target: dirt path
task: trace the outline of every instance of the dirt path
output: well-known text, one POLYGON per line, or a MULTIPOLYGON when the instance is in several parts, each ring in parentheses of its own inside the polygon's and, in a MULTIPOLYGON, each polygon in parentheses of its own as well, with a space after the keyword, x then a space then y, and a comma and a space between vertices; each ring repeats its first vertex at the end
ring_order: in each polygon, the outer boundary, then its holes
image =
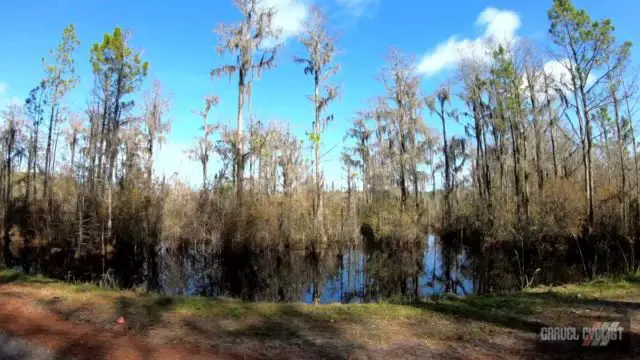
POLYGON ((110 359, 152 360, 157 359, 273 359, 410 360, 433 359, 461 360, 567 358, 596 359, 640 359, 640 348, 617 354, 611 352, 587 353, 568 344, 541 343, 537 337, 541 326, 584 326, 599 321, 621 321, 630 317, 632 345, 640 345, 640 282, 567 286, 509 295, 447 299, 407 305, 375 304, 314 306, 301 304, 246 302, 230 299, 175 297, 100 289, 92 286, 67 284, 48 279, 0 274, 0 360, 36 360, 69 359, 105 360, 110 359), (126 319, 128 328, 118 327, 114 321, 120 315, 126 319), (39 347, 45 351, 30 351, 39 347))
MULTIPOLYGON (((353 324, 340 335, 332 334, 327 324, 313 322, 296 324, 302 320, 298 318, 283 319, 249 324, 240 332, 232 331, 232 335, 223 331, 225 324, 207 317, 186 319, 178 315, 168 317, 151 331, 136 330, 137 317, 145 312, 144 307, 128 312, 130 330, 119 328, 114 319, 107 323, 104 314, 109 312, 103 304, 90 308, 89 303, 73 303, 73 307, 90 311, 84 314, 64 307, 57 293, 45 285, 24 285, 0 284, 0 331, 11 335, 10 340, 20 343, 28 342, 44 349, 36 357, 24 352, 9 350, 19 355, 4 359, 0 343, 0 360, 35 360, 72 359, 85 360, 224 359, 342 359, 346 360, 401 359, 444 359, 459 360, 514 359, 520 357, 517 345, 509 352, 490 341, 478 344, 457 341, 421 340, 411 328, 403 327, 396 330, 390 319, 367 330, 353 324), (371 335, 383 330, 385 339, 371 335), (62 307, 42 306, 48 301, 62 307), (345 345, 357 340, 360 346, 345 345), (187 320, 190 330, 180 323, 187 320)), ((94 305, 100 303, 104 299, 90 295, 94 305)))
POLYGON ((55 355, 46 347, 23 341, 23 340, 8 334, 3 331, 0 331, 0 359, 5 360, 56 360, 55 355))
POLYGON ((123 329, 105 329, 92 326, 65 321, 57 316, 37 308, 18 299, 0 298, 0 328, 10 334, 26 341, 42 345, 49 349, 57 358, 67 358, 81 360, 144 360, 167 359, 234 359, 241 358, 227 354, 223 355, 213 350, 207 351, 202 349, 152 344, 146 339, 129 333, 123 329))

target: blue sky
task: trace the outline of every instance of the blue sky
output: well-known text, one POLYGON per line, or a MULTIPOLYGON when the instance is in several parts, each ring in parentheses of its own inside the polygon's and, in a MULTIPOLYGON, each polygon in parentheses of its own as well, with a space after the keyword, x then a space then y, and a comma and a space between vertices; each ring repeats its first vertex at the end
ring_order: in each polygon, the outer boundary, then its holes
MULTIPOLYGON (((143 58, 151 63, 150 74, 143 88, 149 89, 153 80, 159 80, 172 96, 172 131, 157 160, 158 171, 168 173, 179 172, 182 178, 194 183, 200 183, 198 164, 187 159, 183 151, 190 147, 201 123, 193 113, 202 107, 206 95, 215 94, 221 97, 221 105, 212 111, 211 119, 234 125, 237 92, 234 83, 224 79, 211 80, 210 70, 228 61, 215 53, 216 37, 213 30, 217 24, 238 21, 238 14, 229 0, 189 1, 57 0, 3 1, 0 8, 0 106, 24 99, 43 76, 41 58, 58 43, 64 27, 70 23, 75 25, 81 44, 76 54, 76 66, 82 82, 65 100, 77 112, 83 109, 92 81, 89 63, 89 47, 117 26, 133 30, 132 46, 143 52, 143 58)), ((332 81, 343 88, 343 97, 330 108, 336 119, 323 140, 324 148, 336 147, 323 164, 329 184, 333 181, 339 187, 343 182, 339 162, 342 138, 356 111, 366 108, 368 99, 382 93, 382 87, 375 78, 384 64, 384 55, 390 46, 415 55, 417 67, 424 74, 423 91, 429 94, 452 76, 451 70, 460 51, 468 51, 488 35, 507 38, 528 37, 543 47, 547 44, 547 11, 552 1, 441 1, 419 0, 316 0, 328 14, 332 30, 338 34, 340 72, 332 81)), ((267 0, 279 10, 276 21, 284 30, 287 45, 279 55, 279 67, 266 73, 254 84, 253 113, 264 122, 277 121, 287 124, 301 138, 309 128, 313 117, 313 107, 305 96, 313 91, 311 79, 304 75, 301 66, 291 62, 293 55, 305 55, 296 40, 300 21, 305 19, 311 0, 267 0)), ((610 17, 617 28, 616 35, 621 40, 637 40, 637 14, 640 10, 640 3, 632 0, 592 1, 574 1, 577 7, 585 8, 593 18, 610 17)), ((436 119, 425 113, 427 125, 441 131, 436 119)))

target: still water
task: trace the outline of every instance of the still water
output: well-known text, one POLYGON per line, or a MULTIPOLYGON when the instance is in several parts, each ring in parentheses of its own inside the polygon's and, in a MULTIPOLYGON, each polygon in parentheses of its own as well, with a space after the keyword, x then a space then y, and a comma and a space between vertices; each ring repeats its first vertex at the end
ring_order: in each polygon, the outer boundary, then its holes
POLYGON ((159 259, 161 291, 167 294, 222 296, 236 297, 253 301, 313 302, 328 303, 354 303, 390 300, 409 301, 447 292, 465 296, 474 292, 474 283, 465 249, 449 249, 435 236, 429 235, 421 243, 403 247, 380 244, 373 246, 364 244, 354 248, 327 248, 318 254, 307 251, 285 249, 269 250, 244 249, 228 254, 209 254, 205 251, 197 251, 191 248, 185 253, 179 254, 162 249, 159 259))

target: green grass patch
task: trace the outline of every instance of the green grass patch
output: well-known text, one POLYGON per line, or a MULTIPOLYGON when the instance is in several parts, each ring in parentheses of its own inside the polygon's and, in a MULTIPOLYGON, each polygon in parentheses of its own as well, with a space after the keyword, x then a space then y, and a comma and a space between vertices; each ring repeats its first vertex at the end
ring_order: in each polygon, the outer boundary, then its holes
POLYGON ((13 270, 4 269, 0 271, 0 284, 7 283, 37 284, 46 284, 50 285, 58 283, 56 280, 50 279, 40 275, 33 276, 24 274, 13 270))
POLYGON ((527 289, 524 293, 531 294, 538 294, 543 293, 559 295, 568 297, 590 299, 613 299, 617 300, 626 299, 633 300, 640 296, 640 275, 631 275, 621 278, 600 278, 587 282, 579 284, 570 284, 559 286, 538 286, 531 289, 527 289))
POLYGON ((534 331, 536 325, 532 318, 540 317, 549 308, 569 309, 577 303, 589 304, 590 299, 637 299, 640 294, 640 276, 615 279, 599 279, 581 284, 573 284, 555 287, 541 286, 515 294, 488 296, 471 296, 456 298, 445 298, 413 304, 380 303, 311 305, 299 303, 246 302, 236 299, 193 296, 169 296, 101 288, 93 284, 76 284, 66 283, 41 276, 31 276, 8 270, 0 270, 0 283, 11 283, 55 290, 55 295, 72 302, 75 298, 85 302, 99 301, 117 314, 125 316, 135 327, 144 328, 158 324, 166 314, 207 319, 229 319, 239 323, 254 320, 271 322, 276 321, 298 321, 321 326, 333 323, 356 324, 366 325, 372 321, 384 323, 401 321, 427 323, 431 320, 444 320, 461 319, 528 331, 534 331))

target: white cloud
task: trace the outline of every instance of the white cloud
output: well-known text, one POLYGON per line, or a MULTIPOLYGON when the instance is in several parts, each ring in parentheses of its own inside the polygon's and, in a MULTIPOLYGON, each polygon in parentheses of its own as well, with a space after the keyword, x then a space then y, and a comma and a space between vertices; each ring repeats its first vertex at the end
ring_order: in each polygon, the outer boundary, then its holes
POLYGON ((492 39, 503 44, 507 43, 516 38, 516 32, 520 26, 521 22, 518 14, 512 11, 506 10, 501 10, 493 8, 486 8, 479 16, 476 22, 476 25, 483 26, 485 27, 485 32, 483 36, 486 39, 492 39))
POLYGON ((552 60, 547 62, 543 65, 543 69, 545 73, 549 75, 549 77, 559 84, 566 88, 571 88, 570 82, 571 83, 570 73, 566 66, 566 61, 552 60))
POLYGON ((8 87, 7 84, 0 82, 0 97, 4 96, 4 95, 6 92, 8 87))
MULTIPOLYGON (((561 60, 553 60, 546 62, 543 66, 544 71, 558 84, 562 86, 564 89, 572 91, 574 86, 571 83, 571 75, 568 69, 568 59, 563 59, 561 60)), ((597 75, 591 72, 588 77, 585 85, 589 86, 593 85, 596 81, 597 75)))
POLYGON ((467 40, 469 39, 458 40, 456 36, 451 36, 446 42, 438 44, 432 51, 424 56, 423 57, 418 66, 418 71, 427 76, 431 76, 436 74, 441 71, 451 67, 463 56, 469 55, 473 53, 479 56, 484 56, 482 53, 482 46, 479 46, 478 40, 467 40))
POLYGON ((282 31, 281 36, 279 40, 283 42, 292 37, 299 35, 303 29, 303 24, 309 14, 309 6, 304 2, 300 0, 264 0, 263 5, 268 8, 273 8, 276 12, 273 21, 274 26, 282 31))
POLYGON ((369 7, 374 5, 378 3, 378 0, 337 0, 338 4, 347 10, 353 15, 358 17, 364 14, 369 7))
MULTIPOLYGON (((568 59, 562 59, 560 60, 551 60, 544 63, 541 70, 536 70, 534 77, 536 80, 534 88, 536 98, 539 104, 547 101, 547 95, 554 99, 558 98, 556 91, 552 90, 547 94, 545 90, 545 80, 544 73, 548 78, 549 84, 553 87, 561 89, 570 97, 574 87, 571 83, 571 76, 568 67, 568 59)), ((527 76, 523 72, 522 77, 521 89, 527 100, 530 95, 527 76)), ((586 86, 589 87, 594 84, 597 78, 597 74, 591 73, 587 79, 586 86)))
POLYGON ((425 54, 418 65, 418 71, 427 76, 435 75, 441 71, 452 67, 463 57, 487 57, 487 44, 492 42, 505 45, 510 43, 517 39, 516 33, 521 24, 520 18, 518 14, 512 11, 493 8, 486 8, 478 17, 475 25, 484 28, 483 34, 474 39, 459 39, 456 35, 452 36, 446 41, 436 45, 434 49, 425 54))

